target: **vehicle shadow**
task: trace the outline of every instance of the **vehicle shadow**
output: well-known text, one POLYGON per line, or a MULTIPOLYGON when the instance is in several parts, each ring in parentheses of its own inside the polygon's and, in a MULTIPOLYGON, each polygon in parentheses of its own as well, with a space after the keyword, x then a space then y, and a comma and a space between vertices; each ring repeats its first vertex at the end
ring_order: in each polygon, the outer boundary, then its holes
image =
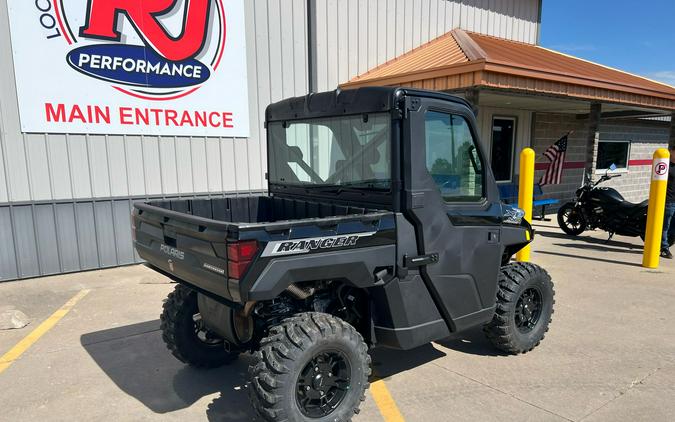
POLYGON ((619 265, 637 267, 641 267, 641 264, 623 261, 607 259, 595 257, 578 255, 576 254, 570 254, 539 250, 537 250, 533 253, 542 254, 570 258, 577 259, 581 259, 619 265))
POLYGON ((534 235, 539 235, 544 237, 574 241, 581 241, 590 244, 598 245, 598 248, 607 247, 628 248, 626 249, 642 250, 641 246, 633 243, 611 240, 609 242, 604 239, 601 239, 589 236, 572 236, 562 233, 537 229, 534 235))
POLYGON ((207 410, 208 420, 247 421, 256 420, 250 407, 245 386, 250 356, 244 355, 230 365, 220 368, 204 370, 195 369, 183 364, 173 357, 164 345, 159 328, 160 324, 159 319, 90 333, 82 335, 80 339, 81 344, 96 363, 121 390, 139 401, 153 412, 161 414, 168 413, 189 407, 206 396, 219 393, 219 397, 214 400, 207 410))
POLYGON ((483 332, 481 327, 476 327, 460 333, 455 334, 452 336, 437 342, 436 343, 443 347, 463 353, 484 356, 507 356, 507 354, 495 348, 483 332))

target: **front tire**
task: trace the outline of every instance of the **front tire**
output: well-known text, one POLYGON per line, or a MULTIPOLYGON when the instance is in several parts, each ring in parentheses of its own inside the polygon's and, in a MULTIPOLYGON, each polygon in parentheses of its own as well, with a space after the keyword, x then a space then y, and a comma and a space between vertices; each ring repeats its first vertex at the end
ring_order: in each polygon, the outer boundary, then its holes
POLYGON ((197 292, 184 285, 177 284, 174 291, 170 293, 163 306, 163 312, 160 316, 162 337, 167 347, 176 358, 182 362, 195 367, 206 368, 212 368, 221 366, 231 362, 237 358, 238 353, 226 351, 224 340, 206 329, 201 321, 197 299, 197 292))
POLYGON ((557 220, 560 227, 566 234, 573 236, 578 236, 586 230, 587 226, 583 216, 580 213, 574 203, 570 202, 563 205, 558 211, 557 216, 557 220))
POLYGON ((360 403, 364 400, 370 373, 370 359, 365 342, 355 328, 337 317, 320 313, 302 313, 285 320, 270 329, 268 336, 261 341, 260 350, 254 354, 254 362, 249 368, 250 377, 249 392, 253 408, 267 421, 349 421, 359 410, 360 403))
POLYGON ((517 262, 503 266, 500 273, 495 314, 492 321, 483 328, 489 340, 499 349, 510 354, 526 353, 536 347, 543 339, 549 327, 555 301, 553 284, 549 275, 545 270, 534 264, 517 262))

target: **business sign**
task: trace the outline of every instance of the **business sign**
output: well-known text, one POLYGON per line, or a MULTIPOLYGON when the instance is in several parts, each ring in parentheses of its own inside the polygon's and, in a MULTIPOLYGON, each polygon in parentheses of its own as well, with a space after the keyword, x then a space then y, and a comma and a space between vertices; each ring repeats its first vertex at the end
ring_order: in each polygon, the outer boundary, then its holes
POLYGON ((21 123, 23 132, 226 136, 247 137, 249 133, 244 17, 244 0, 8 0, 12 46, 21 123))

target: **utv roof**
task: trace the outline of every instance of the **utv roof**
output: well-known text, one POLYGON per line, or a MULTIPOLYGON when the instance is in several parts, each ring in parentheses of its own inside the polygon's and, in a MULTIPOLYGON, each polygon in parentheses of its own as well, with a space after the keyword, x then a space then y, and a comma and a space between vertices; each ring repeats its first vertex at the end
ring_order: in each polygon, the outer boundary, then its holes
POLYGON ((396 87, 360 87, 362 88, 343 90, 339 89, 320 93, 311 93, 305 96, 290 98, 269 105, 266 110, 266 121, 275 121, 358 114, 390 111, 397 108, 399 100, 405 96, 425 97, 439 99, 464 105, 471 109, 470 103, 459 97, 440 92, 396 87))

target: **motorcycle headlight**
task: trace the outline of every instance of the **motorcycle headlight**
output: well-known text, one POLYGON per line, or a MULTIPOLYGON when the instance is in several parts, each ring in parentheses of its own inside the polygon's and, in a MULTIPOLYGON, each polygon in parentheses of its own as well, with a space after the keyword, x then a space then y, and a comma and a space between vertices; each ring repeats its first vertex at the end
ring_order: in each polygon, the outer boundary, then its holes
POLYGON ((525 211, 519 208, 509 205, 502 205, 503 218, 503 222, 509 224, 520 225, 525 215, 525 211))

